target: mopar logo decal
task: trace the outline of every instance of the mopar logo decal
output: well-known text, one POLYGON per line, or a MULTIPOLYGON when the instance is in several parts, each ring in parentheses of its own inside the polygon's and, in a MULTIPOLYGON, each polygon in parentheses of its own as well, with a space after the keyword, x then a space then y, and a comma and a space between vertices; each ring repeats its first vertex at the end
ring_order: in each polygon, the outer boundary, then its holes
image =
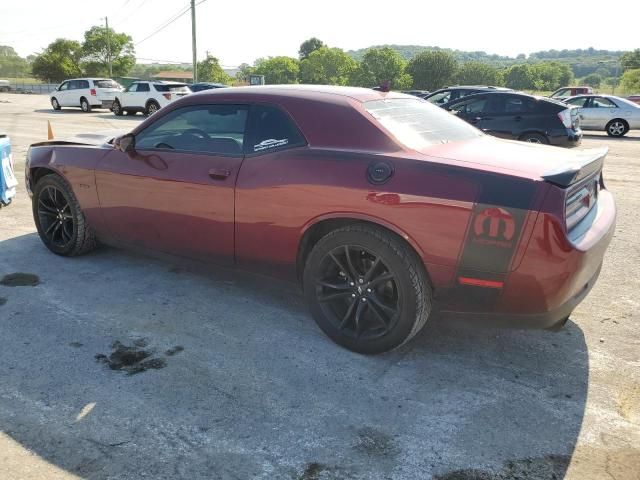
POLYGON ((491 208, 486 208, 476 215, 473 225, 473 229, 476 237, 473 241, 502 247, 510 247, 515 231, 515 222, 512 215, 506 210, 502 208, 493 207, 491 208))

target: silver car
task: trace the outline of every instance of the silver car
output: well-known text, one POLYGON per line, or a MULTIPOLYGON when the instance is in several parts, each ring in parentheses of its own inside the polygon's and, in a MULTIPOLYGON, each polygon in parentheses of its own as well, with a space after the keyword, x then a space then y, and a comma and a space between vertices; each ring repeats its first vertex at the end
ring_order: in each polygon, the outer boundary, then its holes
POLYGON ((609 136, 616 137, 622 137, 631 129, 640 129, 640 105, 634 103, 626 99, 611 95, 601 95, 592 94, 588 95, 580 95, 569 98, 563 101, 569 105, 579 108, 580 127, 584 130, 591 130, 606 131, 609 136))

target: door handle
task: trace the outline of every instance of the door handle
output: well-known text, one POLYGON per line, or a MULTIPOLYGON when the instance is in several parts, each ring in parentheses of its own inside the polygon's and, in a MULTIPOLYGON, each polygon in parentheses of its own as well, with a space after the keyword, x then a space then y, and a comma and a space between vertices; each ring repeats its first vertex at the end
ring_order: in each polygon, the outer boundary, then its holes
POLYGON ((475 124, 482 120, 482 117, 475 117, 470 120, 470 123, 475 124))
POLYGON ((231 171, 227 169, 210 169, 208 173, 211 178, 217 180, 224 180, 230 176, 231 175, 231 171))

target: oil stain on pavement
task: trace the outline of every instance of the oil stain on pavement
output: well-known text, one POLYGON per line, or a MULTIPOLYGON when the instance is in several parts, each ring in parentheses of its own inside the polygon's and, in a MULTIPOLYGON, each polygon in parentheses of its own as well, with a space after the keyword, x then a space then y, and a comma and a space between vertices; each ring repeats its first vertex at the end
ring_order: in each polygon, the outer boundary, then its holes
POLYGON ((2 277, 0 281, 0 285, 10 287, 36 286, 41 282, 38 276, 33 274, 27 273, 17 272, 8 274, 2 277))
POLYGON ((434 480, 525 480, 529 479, 552 480, 560 480, 564 478, 567 469, 570 462, 570 457, 565 455, 549 455, 541 458, 528 458, 510 461, 506 462, 500 471, 493 473, 481 470, 472 469, 458 470, 439 475, 433 477, 434 480))
MULTIPOLYGON (((150 369, 163 369, 166 365, 166 359, 154 357, 155 350, 148 348, 148 342, 144 339, 137 339, 130 346, 117 341, 112 344, 113 352, 109 355, 99 354, 95 355, 96 360, 105 364, 112 370, 123 371, 128 375, 132 375, 140 373, 150 369)), ((184 350, 182 346, 176 346, 164 352, 166 356, 172 356, 184 350)))

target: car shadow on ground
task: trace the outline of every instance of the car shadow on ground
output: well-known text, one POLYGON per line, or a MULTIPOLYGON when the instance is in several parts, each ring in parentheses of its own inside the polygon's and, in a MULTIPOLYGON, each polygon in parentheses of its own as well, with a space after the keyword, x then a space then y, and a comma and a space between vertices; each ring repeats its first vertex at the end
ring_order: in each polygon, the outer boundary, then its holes
POLYGON ((633 136, 629 136, 617 137, 619 138, 609 136, 605 134, 603 135, 583 133, 583 138, 587 138, 591 140, 598 140, 610 142, 640 142, 640 137, 633 136))
POLYGON ((580 431, 586 403, 589 367, 587 347, 581 329, 572 321, 560 332, 479 329, 434 319, 413 342, 396 351, 373 357, 353 354, 332 344, 317 328, 307 312, 301 294, 291 285, 267 278, 155 259, 106 248, 80 258, 64 259, 48 253, 33 233, 0 242, 0 277, 12 273, 32 274, 23 287, 0 284, 0 337, 5 345, 0 366, 0 431, 46 461, 83 478, 194 478, 375 479, 379 478, 456 480, 526 478, 563 479, 580 431))

